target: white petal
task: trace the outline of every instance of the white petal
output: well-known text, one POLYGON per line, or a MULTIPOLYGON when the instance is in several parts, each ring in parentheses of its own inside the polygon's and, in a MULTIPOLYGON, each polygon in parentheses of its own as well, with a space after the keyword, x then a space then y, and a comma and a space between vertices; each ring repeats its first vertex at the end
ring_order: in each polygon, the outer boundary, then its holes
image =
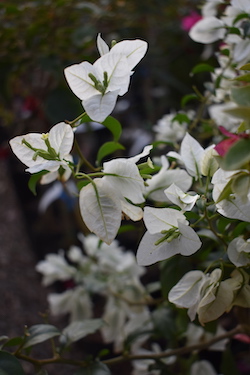
POLYGON ((149 155, 149 154, 153 147, 152 145, 148 145, 144 147, 143 151, 139 154, 129 158, 127 159, 134 163, 136 163, 142 158, 148 155, 149 155))
POLYGON ((191 136, 187 133, 186 134, 181 144, 180 154, 182 159, 189 174, 197 179, 200 175, 200 165, 202 157, 203 157, 204 151, 203 147, 191 136))
POLYGON ((128 159, 122 158, 117 158, 103 164, 103 172, 116 175, 118 176, 106 176, 103 178, 119 192, 117 193, 127 198, 134 203, 141 203, 145 200, 143 196, 144 186, 144 182, 142 178, 136 165, 128 159))
POLYGON ((142 219, 143 215, 143 211, 140 207, 133 205, 132 204, 128 202, 124 199, 125 200, 121 200, 121 202, 122 212, 128 217, 132 220, 134 221, 138 221, 142 219))
POLYGON ((196 304, 200 300, 201 296, 201 290, 203 285, 206 280, 206 278, 203 272, 198 270, 194 270, 196 271, 191 271, 184 275, 174 287, 170 291, 168 297, 169 301, 180 307, 188 308, 196 304))
POLYGON ((135 67, 144 56, 147 50, 148 45, 147 42, 137 39, 135 40, 125 40, 118 43, 112 48, 110 52, 116 54, 122 53, 123 54, 127 57, 129 68, 131 70, 135 67))
POLYGON ((35 152, 24 144, 23 142, 22 144, 23 139, 31 145, 32 147, 40 149, 47 150, 47 148, 44 142, 44 140, 42 140, 42 135, 38 133, 32 133, 22 136, 17 136, 9 141, 10 145, 14 154, 19 158, 22 163, 29 167, 31 167, 39 163, 45 162, 43 158, 39 156, 34 161, 33 158, 35 152))
POLYGON ((107 53, 109 52, 109 48, 105 41, 102 38, 100 34, 98 34, 97 39, 97 47, 100 55, 102 56, 107 53))
POLYGON ((191 211, 194 206, 196 202, 196 200, 200 197, 197 194, 193 196, 188 194, 186 194, 177 186, 173 183, 170 187, 165 190, 164 191, 164 192, 169 200, 185 211, 191 211))
POLYGON ((186 171, 182 169, 168 170, 167 171, 162 168, 161 170, 150 179, 147 180, 147 184, 146 191, 151 199, 160 202, 170 202, 166 195, 165 196, 164 190, 169 187, 174 182, 178 187, 184 191, 188 191, 192 184, 192 178, 186 171))
MULTIPOLYGON (((220 214, 228 218, 237 219, 245 221, 250 222, 250 192, 244 200, 240 197, 236 195, 230 196, 229 199, 225 199, 216 204, 217 210, 220 214)), ((214 185, 213 194, 213 198, 215 202, 216 202, 220 194, 223 190, 232 175, 238 171, 229 172, 221 170, 223 169, 219 169, 215 173, 213 177, 212 182, 214 185)))
POLYGON ((54 126, 53 126, 49 132, 49 140, 51 147, 53 147, 57 153, 59 153, 60 158, 62 159, 67 155, 69 154, 72 148, 74 137, 73 128, 72 130, 71 126, 63 122, 62 122, 58 124, 54 126))
POLYGON ((136 258, 137 256, 137 261, 140 266, 147 266, 155 263, 169 258, 178 253, 178 248, 172 247, 168 248, 168 242, 160 243, 159 245, 155 245, 156 241, 157 241, 164 236, 158 233, 154 234, 151 234, 147 231, 142 238, 138 248, 136 258))
POLYGON ((231 285, 235 283, 232 279, 228 279, 221 282, 216 293, 216 298, 211 303, 198 308, 198 315, 200 323, 203 324, 217 319, 225 312, 229 310, 232 304, 234 297, 234 291, 231 285))
POLYGON ((207 17, 202 19, 195 24, 190 31, 189 36, 190 36, 192 40, 205 44, 207 44, 211 43, 220 39, 223 39, 225 35, 225 27, 223 22, 215 17, 211 16, 212 17, 207 17))
POLYGON ((217 375, 217 371, 216 373, 213 367, 209 362, 205 360, 200 360, 202 361, 198 361, 192 364, 191 369, 190 375, 217 375))
POLYGON ((79 64, 75 64, 64 69, 64 71, 67 82, 73 92, 78 98, 82 100, 86 100, 94 95, 96 95, 98 92, 94 86, 93 81, 89 78, 89 73, 93 74, 98 80, 99 78, 95 69, 89 62, 83 62, 79 64))
POLYGON ((79 198, 80 210, 83 220, 91 232, 93 232, 101 239, 108 244, 112 242, 116 235, 120 226, 121 218, 121 207, 120 200, 117 199, 115 191, 109 186, 104 183, 103 179, 94 179, 95 189, 92 183, 89 184, 81 189, 79 198))
POLYGON ((179 241, 178 245, 180 250, 179 252, 181 255, 188 256, 193 254, 200 248, 202 244, 199 237, 196 233, 190 226, 186 225, 181 222, 179 222, 179 230, 181 234, 181 236, 175 240, 171 241, 173 242, 179 240, 179 241))
MULTIPOLYGON (((146 226, 148 230, 151 234, 159 233, 163 230, 167 230, 172 228, 173 227, 174 227, 178 228, 178 222, 180 221, 184 223, 185 224, 189 223, 188 222, 183 214, 179 211, 174 209, 168 208, 163 208, 145 207, 144 212, 144 221, 146 226)), ((161 233, 161 237, 163 236, 161 233)))
POLYGON ((239 267, 246 266, 250 264, 250 243, 246 241, 242 238, 241 237, 237 237, 230 242, 227 251, 228 257, 231 262, 237 267, 239 267))
POLYGON ((109 53, 104 55, 95 62, 93 66, 98 73, 101 83, 104 78, 104 72, 107 72, 108 78, 108 91, 114 91, 118 90, 119 95, 124 95, 128 90, 130 79, 130 72, 127 60, 125 56, 121 54, 117 55, 109 53))
POLYGON ((83 106, 86 112, 90 118, 94 121, 98 122, 102 122, 110 115, 113 110, 115 106, 118 94, 118 91, 112 91, 114 92, 109 92, 104 95, 98 94, 97 94, 86 100, 82 101, 83 106))

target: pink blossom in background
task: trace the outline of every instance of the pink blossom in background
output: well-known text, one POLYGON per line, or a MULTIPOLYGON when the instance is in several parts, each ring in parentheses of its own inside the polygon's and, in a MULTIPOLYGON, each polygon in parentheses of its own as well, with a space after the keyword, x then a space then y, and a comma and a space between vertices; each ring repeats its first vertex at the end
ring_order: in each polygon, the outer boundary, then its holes
POLYGON ((202 19, 201 15, 194 11, 192 11, 191 14, 190 14, 186 16, 181 19, 181 26, 183 30, 188 31, 192 28, 194 24, 195 24, 201 19, 202 19))
POLYGON ((242 133, 238 134, 235 134, 228 131, 222 126, 219 126, 219 129, 223 135, 224 134, 228 138, 222 141, 216 145, 214 149, 217 151, 220 156, 224 156, 225 154, 230 148, 234 143, 243 138, 249 138, 249 134, 242 133))

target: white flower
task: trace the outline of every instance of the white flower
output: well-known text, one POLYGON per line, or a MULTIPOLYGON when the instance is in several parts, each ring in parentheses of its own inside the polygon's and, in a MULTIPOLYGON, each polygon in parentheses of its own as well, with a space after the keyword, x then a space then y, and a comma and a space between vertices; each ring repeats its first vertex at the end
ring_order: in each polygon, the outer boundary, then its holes
POLYGON ((61 293, 52 293, 48 295, 48 300, 51 313, 56 316, 63 314, 70 314, 70 322, 91 318, 92 316, 92 303, 88 293, 84 287, 80 285, 74 288, 61 293))
MULTIPOLYGON (((170 142, 176 142, 182 140, 186 132, 187 124, 188 123, 184 122, 180 124, 180 122, 176 120, 174 120, 177 114, 175 113, 170 113, 172 114, 167 114, 162 117, 153 128, 153 129, 156 133, 156 140, 170 142)), ((190 115, 190 117, 193 117, 193 112, 190 111, 187 115, 190 115)))
POLYGON ((191 211, 193 208, 197 200, 200 196, 198 194, 194 195, 191 195, 187 193, 185 193, 177 186, 173 183, 170 187, 165 190, 164 191, 164 192, 170 201, 175 204, 179 207, 184 211, 191 211))
POLYGON ((190 31, 189 36, 190 36, 192 40, 205 44, 208 44, 224 38, 226 32, 224 23, 219 19, 213 16, 209 16, 200 20, 194 25, 190 31))
POLYGON ((171 151, 166 155, 175 158, 179 161, 184 164, 186 169, 189 174, 197 179, 200 177, 201 173, 201 162, 204 154, 204 150, 197 140, 192 137, 189 133, 186 133, 186 134, 182 141, 180 149, 180 155, 176 152, 171 151))
POLYGON ((147 48, 147 43, 141 40, 125 41, 119 42, 110 50, 99 35, 97 41, 98 47, 101 57, 92 65, 86 61, 79 64, 75 64, 65 69, 65 77, 71 89, 77 97, 81 99, 84 109, 93 121, 101 122, 105 120, 108 115, 113 111, 118 95, 121 96, 127 92, 133 67, 142 59, 146 52, 147 48))
POLYGON ((191 367, 190 374, 191 375, 217 375, 217 373, 214 369, 210 362, 209 362, 206 360, 202 360, 200 361, 194 362, 191 367))
MULTIPOLYGON (((235 194, 231 194, 228 199, 224 199, 217 203, 216 203, 217 211, 222 215, 229 218, 242 220, 245 221, 250 222, 250 191, 247 196, 243 198, 235 194)), ((214 184, 213 195, 213 200, 216 202, 219 197, 221 193, 230 179, 237 171, 225 171, 220 168, 214 174, 211 182, 214 184)))
POLYGON ((218 319, 223 313, 229 311, 233 305, 235 297, 242 286, 243 282, 242 277, 240 278, 237 274, 233 273, 230 278, 220 282, 222 271, 219 269, 214 269, 211 274, 205 274, 200 271, 191 271, 186 274, 182 278, 170 291, 168 297, 170 302, 174 303, 179 307, 183 307, 188 309, 188 314, 191 320, 194 320, 197 312, 200 323, 204 326, 204 323, 218 319))
POLYGON ((164 195, 164 190, 170 186, 173 182, 177 186, 184 191, 188 191, 192 184, 192 179, 185 170, 177 168, 175 169, 169 169, 169 163, 166 157, 162 154, 161 159, 162 166, 159 172, 152 176, 152 178, 146 181, 146 195, 151 199, 160 202, 170 202, 165 193, 164 195))
POLYGON ((144 214, 144 220, 147 230, 140 243, 137 252, 137 258, 138 264, 146 266, 171 257, 176 254, 180 254, 186 256, 193 254, 200 248, 201 242, 197 234, 192 228, 188 226, 188 222, 183 214, 179 211, 169 208, 159 208, 145 207, 144 214))
POLYGON ((62 179, 65 181, 71 176, 71 170, 68 162, 72 162, 72 156, 69 154, 72 148, 74 137, 73 131, 70 125, 62 122, 52 127, 48 134, 30 133, 23 136, 18 136, 10 140, 11 147, 15 155, 20 159, 22 163, 29 167, 25 170, 31 173, 36 173, 44 170, 50 172, 42 176, 41 183, 45 184, 49 183, 58 178, 62 179))
POLYGON ((134 205, 145 201, 143 194, 145 189, 143 180, 135 163, 142 157, 147 156, 153 146, 146 146, 141 154, 135 156, 130 158, 122 158, 114 159, 108 162, 104 163, 103 171, 106 175, 101 178, 97 178, 91 183, 81 189, 79 198, 81 215, 85 223, 91 231, 108 244, 112 242, 118 231, 123 214, 134 221, 141 220, 143 213, 141 208, 134 205), (129 201, 133 203, 132 205, 129 201))
POLYGON ((246 240, 246 241, 241 237, 237 237, 231 241, 228 247, 227 253, 230 261, 237 267, 240 267, 250 265, 250 239, 246 240))
POLYGON ((225 112, 225 110, 230 109, 236 108, 237 107, 236 103, 230 101, 223 103, 213 104, 208 107, 208 111, 211 118, 212 119, 213 119, 217 126, 223 126, 229 131, 236 131, 240 123, 239 119, 233 117, 225 112))
POLYGON ((64 252, 60 252, 57 254, 50 254, 46 255, 45 260, 39 262, 36 266, 36 270, 41 273, 43 274, 42 285, 47 286, 58 280, 63 281, 67 280, 72 279, 76 272, 75 268, 74 267, 69 265, 66 260, 64 256, 64 252))

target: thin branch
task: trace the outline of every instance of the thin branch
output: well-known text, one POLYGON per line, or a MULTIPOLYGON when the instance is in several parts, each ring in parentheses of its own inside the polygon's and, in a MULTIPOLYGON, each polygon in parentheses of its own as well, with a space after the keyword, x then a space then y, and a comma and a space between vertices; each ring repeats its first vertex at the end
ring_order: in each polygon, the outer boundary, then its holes
POLYGON ((212 339, 207 341, 208 342, 201 343, 170 350, 171 351, 157 353, 153 353, 146 355, 135 355, 125 354, 121 356, 112 359, 104 360, 103 363, 110 365, 127 361, 136 360, 153 359, 157 359, 166 358, 172 356, 183 355, 195 351, 200 351, 205 349, 209 347, 222 340, 232 337, 237 334, 246 332, 246 328, 240 325, 235 328, 229 331, 224 334, 217 336, 212 339))

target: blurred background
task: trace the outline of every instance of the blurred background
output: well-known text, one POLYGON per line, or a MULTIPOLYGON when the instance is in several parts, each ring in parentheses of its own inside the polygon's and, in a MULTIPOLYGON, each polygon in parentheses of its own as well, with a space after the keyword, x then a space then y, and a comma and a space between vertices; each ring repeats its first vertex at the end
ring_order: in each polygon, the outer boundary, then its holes
MULTIPOLYGON (((76 200, 57 189, 57 185, 39 186, 35 197, 28 189, 29 174, 24 171, 25 167, 11 152, 8 142, 10 138, 31 132, 46 132, 55 124, 61 121, 74 119, 83 112, 81 104, 68 87, 63 74, 64 67, 86 60, 93 63, 98 57, 96 39, 98 32, 109 45, 112 40, 134 39, 139 38, 146 40, 150 44, 145 58, 138 65, 132 78, 129 92, 120 98, 113 115, 121 121, 124 131, 121 141, 127 148, 127 154, 134 154, 141 151, 142 147, 153 140, 152 128, 161 117, 175 109, 180 109, 180 101, 183 96, 192 92, 192 84, 198 84, 189 73, 193 66, 201 60, 203 46, 193 42, 188 35, 189 28, 200 18, 197 8, 200 1, 192 0, 145 0, 141 2, 132 0, 99 0, 94 1, 68 0, 13 0, 0 2, 0 186, 1 208, 0 237, 1 244, 0 255, 0 292, 1 298, 0 321, 0 335, 5 334, 10 335, 21 334, 23 326, 41 322, 38 313, 46 310, 46 291, 40 285, 40 277, 34 269, 35 265, 46 253, 56 252, 61 248, 66 249, 75 242, 77 233, 85 230, 79 216, 76 200), (51 201, 44 199, 49 189, 53 189, 51 201)), ((83 154, 94 163, 97 149, 108 135, 103 128, 92 132, 85 129, 77 135, 83 154)), ((127 237, 126 247, 133 248, 133 237, 127 237)))

